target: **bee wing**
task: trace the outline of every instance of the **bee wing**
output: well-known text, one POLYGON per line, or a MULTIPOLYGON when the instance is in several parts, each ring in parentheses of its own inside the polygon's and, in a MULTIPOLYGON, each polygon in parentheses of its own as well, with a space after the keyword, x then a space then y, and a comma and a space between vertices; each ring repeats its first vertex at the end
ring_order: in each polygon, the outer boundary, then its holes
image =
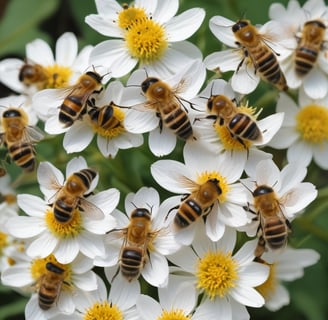
POLYGON ((186 188, 192 192, 193 191, 196 189, 198 189, 199 185, 196 182, 185 176, 181 175, 182 176, 178 177, 179 182, 186 188))
POLYGON ((38 168, 37 173, 37 178, 40 185, 40 189, 45 196, 47 201, 50 203, 52 203, 56 194, 62 187, 64 183, 64 178, 62 174, 58 169, 48 162, 41 162, 38 168))
POLYGON ((44 134, 38 127, 28 126, 25 129, 25 133, 24 135, 26 140, 30 141, 31 142, 37 142, 43 139, 44 138, 44 134))
POLYGON ((91 202, 84 198, 80 198, 80 204, 79 206, 81 211, 88 217, 92 219, 99 220, 103 219, 105 217, 103 212, 101 209, 91 202))

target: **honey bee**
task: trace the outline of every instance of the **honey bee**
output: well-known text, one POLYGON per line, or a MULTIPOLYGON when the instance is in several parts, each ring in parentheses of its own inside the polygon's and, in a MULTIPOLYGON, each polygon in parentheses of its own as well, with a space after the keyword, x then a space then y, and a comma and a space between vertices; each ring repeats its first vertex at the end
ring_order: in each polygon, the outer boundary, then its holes
POLYGON ((255 120, 245 113, 239 111, 238 107, 236 106, 234 102, 227 97, 223 95, 211 95, 207 103, 207 109, 210 114, 207 118, 212 118, 219 121, 219 125, 224 125, 229 131, 232 137, 242 144, 246 148, 244 140, 260 143, 263 139, 261 130, 259 128, 255 120))
MULTIPOLYGON (((183 106, 182 99, 177 94, 179 88, 172 88, 165 82, 157 78, 152 77, 148 77, 141 83, 141 88, 147 99, 146 108, 155 109, 160 119, 160 130, 163 124, 168 128, 174 132, 177 136, 183 140, 187 140, 193 137, 193 129, 187 113, 187 109, 183 106)), ((184 82, 180 82, 181 85, 184 82)))
POLYGON ((60 184, 47 163, 41 163, 38 170, 38 180, 40 176, 49 177, 51 178, 47 182, 47 188, 50 190, 56 189, 58 190, 54 197, 53 206, 53 211, 56 221, 63 224, 68 223, 72 220, 74 214, 74 210, 78 209, 88 216, 94 219, 101 219, 105 216, 102 210, 85 198, 90 187, 97 174, 95 170, 88 168, 75 172, 68 177, 64 185, 60 184))
POLYGON ((28 117, 26 113, 23 109, 11 107, 6 109, 2 114, 2 124, 4 132, 0 134, 0 140, 7 148, 10 158, 20 167, 29 173, 35 169, 36 161, 36 153, 34 148, 34 144, 43 138, 43 134, 36 127, 28 126, 28 117))
POLYGON ((282 249, 287 245, 288 235, 291 231, 291 226, 289 221, 285 217, 281 209, 281 207, 273 188, 265 185, 259 185, 253 192, 255 212, 259 216, 260 222, 258 230, 258 234, 259 240, 255 252, 255 257, 261 257, 264 252, 267 244, 267 246, 271 249, 276 251, 282 249))
POLYGON ((46 71, 43 66, 39 64, 35 64, 25 63, 21 68, 18 76, 20 81, 24 84, 28 86, 31 85, 35 85, 39 87, 42 87, 44 83, 46 83, 48 79, 48 75, 46 71))
POLYGON ((253 64, 256 72, 259 72, 262 79, 274 85, 280 90, 287 90, 288 88, 285 77, 280 67, 275 54, 271 48, 266 43, 264 38, 248 20, 240 20, 232 26, 232 30, 237 40, 236 44, 240 46, 244 51, 244 58, 239 65, 237 71, 244 61, 245 57, 249 57, 253 64))
POLYGON ((117 119, 114 115, 114 107, 116 107, 116 105, 112 102, 111 102, 107 105, 105 105, 101 107, 91 106, 91 107, 88 112, 89 117, 90 115, 90 120, 96 125, 106 130, 108 130, 116 128, 122 126, 121 121, 117 119))
POLYGON ((200 218, 209 214, 218 198, 222 194, 222 190, 219 183, 219 180, 215 178, 211 178, 204 183, 199 185, 185 177, 182 178, 187 181, 185 182, 190 184, 194 190, 188 195, 183 198, 181 202, 178 206, 171 209, 168 214, 174 209, 177 209, 177 211, 173 222, 175 227, 179 230, 187 227, 200 218))
MULTIPOLYGON (((119 264, 119 268, 113 279, 114 279, 118 272, 120 271, 123 277, 130 282, 137 279, 140 275, 144 266, 149 259, 148 248, 151 241, 155 238, 159 231, 152 231, 151 218, 151 211, 145 208, 136 208, 131 214, 130 221, 127 227, 120 230, 124 238, 120 253, 119 264)), ((117 231, 117 229, 112 231, 117 231)))
POLYGON ((103 77, 97 73, 93 71, 88 71, 79 78, 76 84, 69 88, 70 90, 69 94, 65 98, 60 108, 59 115, 59 121, 67 127, 71 126, 85 111, 87 102, 92 94, 101 92, 103 86, 101 82, 103 77))
POLYGON ((298 76, 302 77, 309 73, 313 67, 317 60, 319 53, 323 46, 326 28, 325 24, 319 20, 312 20, 306 22, 303 27, 302 34, 295 52, 295 71, 298 76))
POLYGON ((65 277, 65 270, 55 264, 51 262, 46 262, 46 273, 40 278, 38 286, 39 286, 38 294, 39 306, 42 310, 47 310, 51 308, 56 302, 60 293, 65 277))

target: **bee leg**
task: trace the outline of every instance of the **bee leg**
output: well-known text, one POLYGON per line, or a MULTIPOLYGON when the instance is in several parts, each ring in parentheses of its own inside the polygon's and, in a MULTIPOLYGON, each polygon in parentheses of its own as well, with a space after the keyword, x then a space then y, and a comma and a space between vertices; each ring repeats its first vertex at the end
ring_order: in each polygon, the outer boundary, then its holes
POLYGON ((120 270, 120 267, 118 267, 116 271, 111 280, 111 283, 114 281, 118 274, 120 270))
POLYGON ((179 208, 179 205, 178 205, 174 207, 169 210, 164 220, 165 222, 172 211, 179 208))
POLYGON ((288 231, 289 233, 292 232, 292 227, 290 222, 287 218, 286 220, 286 224, 288 228, 288 231))
POLYGON ((262 235, 261 235, 258 240, 257 246, 255 250, 254 254, 256 258, 260 258, 264 252, 265 250, 265 241, 262 235))

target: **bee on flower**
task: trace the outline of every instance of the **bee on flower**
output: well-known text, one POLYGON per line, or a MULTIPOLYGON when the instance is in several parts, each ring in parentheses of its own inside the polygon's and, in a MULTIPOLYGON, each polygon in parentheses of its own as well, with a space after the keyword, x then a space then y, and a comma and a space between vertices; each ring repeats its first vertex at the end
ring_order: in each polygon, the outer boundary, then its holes
POLYGON ((68 161, 66 169, 66 181, 61 171, 48 162, 41 162, 37 173, 41 191, 44 195, 45 199, 29 194, 18 194, 17 199, 18 205, 27 215, 10 218, 6 226, 8 233, 19 239, 26 239, 30 240, 26 250, 27 255, 34 257, 44 258, 52 253, 60 263, 66 264, 72 262, 79 252, 92 259, 96 256, 105 255, 104 234, 116 226, 116 222, 111 213, 119 203, 119 190, 112 188, 92 195, 98 181, 97 175, 92 178, 89 187, 82 186, 86 180, 81 171, 88 170, 86 160, 81 156, 68 161))
POLYGON ((127 85, 125 92, 125 105, 129 105, 133 109, 140 110, 139 114, 131 113, 127 118, 127 129, 132 132, 139 133, 149 132, 149 147, 152 153, 157 156, 162 156, 170 154, 174 149, 177 142, 177 138, 184 141, 193 140, 197 140, 197 134, 194 133, 189 115, 190 110, 196 107, 189 101, 196 96, 202 85, 205 79, 206 71, 203 63, 199 60, 195 60, 181 71, 166 79, 160 78, 141 69, 134 72, 129 79, 127 85))
POLYGON ((328 71, 327 49, 328 33, 327 29, 328 23, 328 14, 326 5, 323 0, 307 0, 301 8, 298 2, 294 0, 290 0, 285 8, 281 3, 274 3, 270 6, 269 15, 273 22, 283 28, 286 41, 285 49, 288 50, 281 61, 281 65, 285 74, 288 86, 292 89, 301 89, 305 91, 307 95, 314 99, 320 99, 327 95, 328 91, 328 79, 327 75, 328 71))
POLYGON ((175 160, 159 160, 151 165, 151 173, 153 177, 159 185, 169 191, 180 195, 171 197, 164 201, 163 205, 166 209, 166 216, 168 221, 171 225, 177 241, 182 244, 187 245, 192 242, 194 235, 200 224, 203 224, 203 218, 206 218, 206 233, 212 240, 217 241, 222 237, 226 226, 235 227, 240 227, 250 222, 244 208, 247 203, 247 199, 244 186, 236 181, 241 177, 244 168, 235 168, 233 164, 224 156, 218 156, 214 153, 198 144, 186 144, 183 151, 184 163, 179 162, 175 160))
POLYGON ((26 256, 14 265, 6 269, 1 275, 2 283, 15 289, 21 289, 25 294, 30 294, 30 298, 25 307, 25 319, 29 320, 38 319, 48 319, 59 314, 63 314, 72 315, 76 306, 76 302, 73 297, 82 292, 89 292, 97 289, 97 277, 95 272, 91 270, 93 266, 92 260, 82 255, 78 255, 70 264, 63 264, 58 262, 52 254, 43 258, 31 258, 26 256))
POLYGON ((190 42, 185 40, 194 34, 199 28, 205 18, 205 11, 201 8, 190 9, 176 16, 179 5, 179 0, 158 2, 153 0, 141 1, 137 0, 131 5, 127 4, 121 5, 116 0, 96 0, 97 14, 86 15, 85 22, 102 35, 113 38, 100 43, 91 51, 90 63, 96 65, 103 65, 110 69, 113 77, 121 77, 127 74, 137 67, 145 68, 150 73, 157 73, 164 77, 168 76, 195 59, 203 57, 200 50, 190 42))
POLYGON ((258 28, 252 24, 247 20, 240 20, 236 22, 221 16, 215 16, 210 19, 209 25, 213 34, 226 45, 232 49, 212 53, 205 58, 204 63, 209 70, 220 70, 220 72, 233 71, 234 73, 231 79, 231 84, 234 91, 243 94, 247 94, 253 92, 258 85, 261 79, 269 83, 274 86, 279 90, 287 90, 288 88, 284 74, 279 65, 279 60, 283 58, 288 51, 283 47, 281 43, 283 39, 283 30, 269 22, 258 28))
POLYGON ((150 285, 157 287, 166 285, 169 268, 166 256, 175 252, 181 247, 175 240, 172 233, 167 227, 165 220, 165 212, 160 204, 160 200, 158 192, 153 188, 142 187, 135 193, 129 193, 125 199, 125 207, 127 215, 118 210, 113 213, 117 221, 117 227, 113 230, 107 233, 107 246, 108 256, 104 259, 96 259, 94 264, 105 266, 105 272, 108 280, 112 283, 118 283, 123 293, 131 292, 140 293, 139 279, 141 275, 150 285))
POLYGON ((268 144, 281 127, 284 115, 283 112, 276 113, 259 120, 257 119, 262 109, 258 111, 254 108, 243 102, 242 97, 233 91, 231 85, 222 79, 211 80, 206 87, 192 102, 197 105, 197 110, 193 111, 194 122, 194 126, 199 134, 199 141, 208 148, 219 155, 222 153, 229 157, 229 161, 234 162, 236 168, 244 168, 246 172, 250 172, 257 162, 264 159, 271 158, 271 154, 259 149, 268 144))
MULTIPOLYGON (((88 45, 78 52, 78 44, 76 36, 70 32, 66 32, 57 39, 54 53, 48 43, 41 39, 36 39, 26 45, 26 56, 25 61, 15 58, 11 58, 5 59, 0 62, 0 81, 5 85, 17 93, 27 94, 30 99, 36 92, 46 89, 53 88, 63 88, 74 84, 78 77, 87 69, 89 56, 92 46, 88 45)), ((38 106, 32 106, 39 118, 43 120, 47 119, 47 110, 46 105, 38 106)))

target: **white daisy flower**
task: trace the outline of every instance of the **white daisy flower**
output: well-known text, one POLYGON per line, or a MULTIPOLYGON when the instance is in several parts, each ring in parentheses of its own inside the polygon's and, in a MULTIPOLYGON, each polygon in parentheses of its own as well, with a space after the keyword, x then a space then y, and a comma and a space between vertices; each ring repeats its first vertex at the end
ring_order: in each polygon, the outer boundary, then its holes
MULTIPOLYGON (((276 74, 275 80, 270 81, 266 76, 260 75, 266 73, 261 68, 259 61, 253 59, 248 50, 243 45, 233 32, 233 28, 237 25, 236 22, 221 16, 215 16, 210 19, 209 26, 213 34, 226 45, 234 49, 223 50, 219 52, 215 52, 207 56, 204 60, 206 67, 210 70, 218 70, 221 72, 233 71, 234 73, 231 79, 231 83, 233 90, 242 94, 247 94, 253 92, 259 83, 261 78, 267 82, 271 82, 272 84, 277 86, 279 90, 286 90, 287 88, 284 82, 284 77, 281 71, 276 74)), ((254 26, 242 26, 248 29, 248 35, 253 34, 257 34, 261 38, 256 40, 257 46, 264 46, 265 50, 275 53, 272 59, 276 60, 276 53, 279 53, 279 59, 285 56, 287 50, 279 43, 284 40, 282 29, 275 25, 273 26, 270 21, 258 28, 254 26)), ((250 24, 248 20, 241 20, 240 24, 244 25, 245 23, 250 24)), ((251 39, 250 42, 255 40, 251 39)))
POLYGON ((210 82, 197 98, 192 100, 197 105, 195 115, 194 128, 197 128, 199 141, 218 154, 226 153, 230 161, 234 162, 237 167, 244 167, 246 172, 250 174, 258 161, 273 157, 272 155, 257 148, 266 146, 282 125, 284 115, 282 112, 271 115, 259 120, 257 118, 261 111, 257 112, 255 108, 251 107, 246 104, 236 102, 239 98, 229 83, 222 79, 217 79, 210 82), (230 125, 233 129, 228 129, 230 125), (219 115, 223 115, 222 119, 219 115))
MULTIPOLYGON (((112 265, 112 267, 104 269, 109 282, 115 281, 120 283, 121 291, 126 291, 136 290, 140 287, 134 282, 138 282, 140 273, 144 279, 153 286, 159 287, 165 285, 167 280, 169 270, 168 263, 165 256, 175 252, 181 247, 176 242, 172 234, 168 229, 165 220, 166 213, 160 205, 160 200, 158 192, 153 188, 142 187, 135 193, 130 193, 126 196, 125 205, 126 215, 116 209, 115 216, 117 219, 118 228, 111 231, 107 236, 107 247, 109 259, 105 258, 100 265, 112 265), (126 259, 124 256, 132 253, 137 254, 135 262, 141 264, 134 268, 125 266, 126 259)), ((97 258, 95 264, 99 264, 97 258)))
POLYGON ((235 253, 233 253, 236 242, 236 231, 230 228, 226 228, 225 232, 220 241, 212 242, 205 234, 202 224, 196 232, 195 240, 191 246, 184 247, 169 258, 177 267, 173 267, 170 274, 169 284, 173 283, 174 288, 183 283, 193 284, 193 290, 189 290, 189 295, 202 295, 200 303, 193 316, 193 319, 216 319, 218 314, 223 319, 229 320, 244 319, 249 318, 248 313, 245 306, 258 308, 264 305, 265 301, 255 288, 261 284, 267 279, 269 272, 269 268, 262 264, 253 261, 256 241, 248 241, 235 253))
POLYGON ((75 306, 76 304, 76 310, 74 314, 68 315, 61 314, 50 319, 57 320, 78 320, 95 319, 132 320, 141 320, 135 307, 136 297, 128 295, 122 295, 119 285, 112 284, 108 296, 106 285, 98 275, 97 280, 98 285, 97 290, 88 292, 80 292, 74 296, 75 306))
POLYGON ((138 63, 150 73, 157 73, 164 76, 175 72, 193 59, 202 57, 200 50, 190 42, 184 41, 197 31, 205 17, 205 11, 201 8, 193 8, 175 16, 179 6, 179 0, 167 1, 147 0, 143 1, 139 0, 135 1, 133 5, 121 5, 114 0, 95 0, 98 13, 89 15, 85 18, 85 22, 98 32, 109 37, 118 38, 101 42, 91 51, 90 63, 96 65, 104 65, 110 69, 113 77, 120 77, 126 75, 136 67, 138 63))
POLYGON ((184 140, 194 139, 196 134, 194 134, 188 112, 193 107, 190 101, 196 96, 204 82, 206 74, 206 70, 201 60, 196 60, 182 69, 173 76, 164 79, 158 78, 144 70, 141 69, 134 72, 129 79, 123 100, 124 105, 128 105, 140 111, 139 113, 130 113, 126 118, 126 126, 129 131, 135 133, 140 133, 149 132, 149 147, 152 153, 157 156, 163 156, 171 153, 174 149, 176 145, 178 137, 184 140), (172 104, 174 108, 172 112, 172 104))
MULTIPOLYGON (((53 203, 60 192, 57 186, 62 186, 65 184, 63 175, 59 170, 48 162, 44 162, 40 164, 38 171, 38 178, 40 185, 40 189, 45 194, 46 201, 34 195, 24 194, 18 194, 18 206, 28 215, 11 218, 6 225, 8 232, 19 239, 32 239, 26 250, 27 254, 32 257, 45 257, 52 253, 60 263, 70 263, 81 252, 88 257, 93 258, 105 254, 104 239, 104 234, 115 227, 116 223, 111 214, 119 202, 119 191, 114 188, 109 189, 87 197, 87 201, 84 197, 79 197, 79 206, 74 209, 71 215, 67 214, 55 215, 53 203)), ((74 173, 87 168, 86 161, 81 157, 72 159, 67 165, 66 172, 67 180, 74 173)), ((85 194, 92 192, 96 185, 97 179, 98 178, 94 178, 85 194)), ((68 205, 65 201, 59 208, 68 205)), ((66 198, 58 198, 59 202, 66 198)))
MULTIPOLYGON (((281 171, 271 159, 259 162, 256 167, 255 175, 246 179, 242 179, 242 183, 246 185, 250 192, 248 193, 250 197, 249 202, 250 208, 256 214, 261 215, 261 212, 257 213, 257 209, 252 194, 257 193, 262 194, 259 188, 265 187, 265 193, 266 195, 272 188, 275 201, 278 201, 279 209, 280 210, 277 214, 281 220, 287 219, 287 230, 290 223, 298 213, 302 212, 317 196, 317 191, 314 185, 309 182, 302 182, 307 173, 306 167, 297 162, 287 164, 281 171)), ((246 227, 246 231, 249 236, 254 236, 260 224, 260 218, 256 219, 253 219, 251 224, 246 227)), ((266 243, 266 239, 264 237, 265 249, 268 250, 266 243)))
POLYGON ((246 191, 243 185, 236 182, 242 174, 243 168, 236 168, 223 156, 218 156, 196 143, 194 145, 190 143, 185 146, 183 154, 185 164, 174 160, 159 160, 151 165, 151 171, 152 175, 158 184, 164 188, 172 192, 181 195, 169 198, 162 204, 166 206, 167 217, 171 217, 170 222, 174 216, 173 227, 177 241, 184 244, 191 244, 195 232, 203 220, 198 217, 206 215, 206 233, 213 241, 217 241, 222 237, 226 225, 233 227, 239 227, 249 222, 249 219, 243 207, 247 204, 246 191), (177 211, 182 203, 184 204, 184 209, 177 211))
POLYGON ((92 46, 89 45, 85 47, 78 54, 78 44, 76 36, 70 32, 66 32, 57 39, 55 50, 55 56, 48 43, 41 39, 36 39, 26 45, 26 57, 25 61, 14 58, 5 59, 0 62, 0 81, 11 89, 18 93, 23 93, 31 95, 37 91, 47 88, 58 88, 65 87, 74 83, 78 76, 85 71, 88 66, 88 61, 92 46))
POLYGON ((328 94, 328 64, 326 43, 328 39, 328 14, 326 5, 324 0, 307 0, 301 9, 298 2, 294 0, 290 0, 286 9, 279 3, 275 3, 270 6, 269 13, 270 18, 280 26, 284 28, 284 35, 290 39, 290 45, 286 47, 287 53, 281 61, 281 65, 285 74, 288 86, 293 89, 303 88, 307 95, 314 99, 318 99, 322 98, 328 94))
MULTIPOLYGON (((64 135, 63 146, 67 153, 79 152, 85 149, 91 142, 95 134, 97 135, 97 143, 99 150, 104 157, 115 157, 119 149, 126 149, 139 146, 143 144, 143 138, 142 134, 137 134, 129 132, 125 126, 126 118, 128 113, 139 113, 138 111, 120 107, 123 91, 123 85, 118 80, 110 83, 104 91, 98 96, 93 101, 94 106, 89 108, 89 111, 84 115, 82 119, 75 122, 64 135)), ((55 133, 62 130, 62 125, 58 120, 58 113, 46 122, 45 130, 49 132, 55 133)))
POLYGON ((287 289, 284 285, 285 282, 291 282, 304 276, 304 268, 315 264, 319 260, 320 256, 315 250, 309 249, 295 249, 288 247, 285 251, 279 254, 271 253, 273 252, 264 253, 260 262, 269 266, 270 270, 268 279, 262 284, 255 289, 261 293, 265 299, 265 307, 271 311, 276 311, 290 303, 290 297, 287 289))
POLYGON ((25 288, 26 292, 29 291, 33 293, 25 308, 25 319, 47 319, 53 315, 60 313, 71 314, 75 311, 75 303, 72 297, 80 292, 91 291, 97 289, 97 279, 96 274, 92 271, 93 265, 92 260, 80 255, 72 262, 68 264, 60 264, 52 254, 44 258, 22 261, 17 263, 11 267, 6 269, 1 275, 2 283, 13 288, 25 288), (52 269, 58 271, 57 277, 59 281, 60 289, 57 296, 54 299, 54 303, 46 310, 39 305, 39 300, 40 290, 42 295, 42 286, 47 283, 46 280, 53 282, 55 281, 52 269))
POLYGON ((278 132, 268 144, 271 147, 279 149, 287 149, 287 158, 289 162, 299 161, 307 167, 312 160, 323 169, 328 169, 328 93, 323 99, 312 99, 308 97, 302 89, 299 90, 298 103, 284 93, 281 94, 277 103, 276 112, 284 111, 285 115, 283 123, 281 128, 278 132))

